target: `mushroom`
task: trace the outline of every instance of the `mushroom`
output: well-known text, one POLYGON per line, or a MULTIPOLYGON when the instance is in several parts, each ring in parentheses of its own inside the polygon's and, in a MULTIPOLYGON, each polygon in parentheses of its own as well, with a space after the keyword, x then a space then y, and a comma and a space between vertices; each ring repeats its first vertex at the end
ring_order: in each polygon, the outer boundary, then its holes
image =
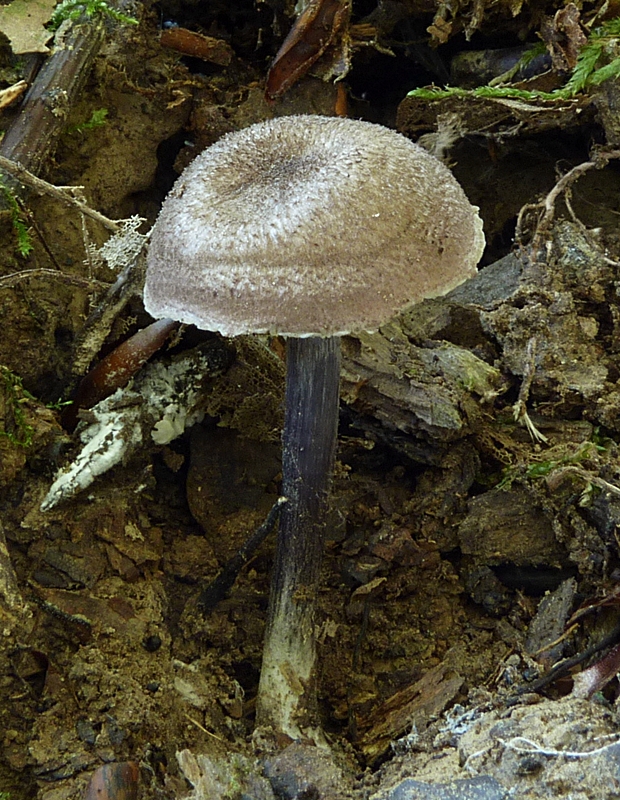
POLYGON ((339 402, 340 338, 346 333, 375 330, 402 310, 422 299, 442 295, 474 274, 484 246, 483 224, 451 172, 430 154, 406 138, 379 125, 349 119, 302 115, 269 120, 225 136, 197 157, 174 185, 152 230, 144 295, 145 309, 156 318, 170 318, 229 336, 264 333, 286 336, 286 405, 283 435, 283 493, 288 499, 281 512, 257 705, 257 723, 294 738, 321 739, 316 698, 315 606, 323 548, 327 501, 336 443, 339 402))

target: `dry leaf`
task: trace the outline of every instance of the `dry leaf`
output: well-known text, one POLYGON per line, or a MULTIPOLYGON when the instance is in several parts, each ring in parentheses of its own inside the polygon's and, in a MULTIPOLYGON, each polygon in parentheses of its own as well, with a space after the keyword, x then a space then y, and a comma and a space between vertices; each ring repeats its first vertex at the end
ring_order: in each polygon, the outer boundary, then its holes
POLYGON ((46 45, 53 34, 43 27, 50 20, 56 1, 52 0, 14 0, 10 5, 0 7, 0 30, 9 38, 13 52, 17 55, 27 53, 48 53, 49 49, 46 45))
POLYGON ((587 42, 587 38, 581 26, 579 9, 574 3, 570 3, 557 12, 553 18, 547 18, 542 22, 540 34, 551 54, 554 69, 563 72, 568 72, 575 68, 580 50, 587 42))
MULTIPOLYGON (((280 96, 307 72, 332 44, 339 42, 343 51, 348 51, 347 32, 351 9, 350 0, 312 0, 305 10, 299 15, 277 54, 269 70, 266 86, 266 95, 268 99, 274 99, 280 96)), ((348 68, 347 57, 345 52, 342 68, 331 71, 341 77, 345 75, 348 68)))

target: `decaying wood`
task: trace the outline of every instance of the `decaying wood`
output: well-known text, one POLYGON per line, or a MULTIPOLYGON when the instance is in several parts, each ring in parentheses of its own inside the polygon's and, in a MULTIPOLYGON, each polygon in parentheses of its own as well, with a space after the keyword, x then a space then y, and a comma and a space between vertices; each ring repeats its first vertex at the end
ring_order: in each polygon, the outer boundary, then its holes
POLYGON ((202 59, 202 60, 223 66, 228 66, 235 53, 228 43, 222 40, 180 27, 174 27, 163 30, 160 36, 160 43, 164 46, 169 47, 185 55, 202 59))
POLYGON ((413 96, 406 96, 398 108, 396 126, 398 131, 412 137, 417 137, 423 132, 437 129, 437 122, 440 115, 452 115, 460 120, 460 130, 469 134, 476 133, 485 137, 495 135, 499 140, 539 133, 549 130, 564 130, 578 116, 584 123, 594 116, 594 107, 591 99, 587 94, 566 100, 545 100, 534 103, 506 98, 448 96, 437 100, 429 100, 413 96))
POLYGON ((525 644, 525 651, 548 669, 562 657, 566 640, 564 636, 565 625, 574 601, 577 585, 575 578, 569 578, 561 583, 558 588, 544 596, 540 602, 537 611, 530 624, 525 644))
POLYGON ((453 700, 463 683, 463 678, 452 670, 446 659, 442 663, 431 669, 418 681, 393 695, 379 707, 374 709, 370 718, 361 722, 358 727, 363 732, 359 744, 369 762, 373 762, 386 751, 390 743, 412 729, 423 730, 433 718, 440 714, 447 705, 453 700))
POLYGON ((51 154, 60 132, 66 122, 67 116, 81 89, 104 39, 104 25, 101 19, 91 18, 81 24, 63 25, 55 36, 53 52, 44 64, 24 99, 20 113, 8 128, 0 146, 0 155, 18 162, 32 172, 38 173, 51 154))
POLYGON ((19 629, 23 630, 32 617, 32 613, 23 599, 7 547, 4 531, 0 522, 0 633, 5 637, 19 629))
POLYGON ((141 295, 146 263, 145 251, 141 251, 129 264, 122 269, 113 285, 109 287, 104 295, 88 317, 76 339, 74 346, 74 355, 72 365, 72 371, 74 380, 80 377, 87 371, 89 365, 97 354, 110 331, 114 322, 132 298, 141 295))
POLYGON ((463 554, 469 556, 479 565, 496 565, 508 563, 520 566, 551 566, 559 568, 564 565, 565 551, 557 542, 551 518, 541 507, 536 507, 533 495, 526 490, 514 487, 510 494, 497 487, 469 500, 467 515, 458 528, 459 543, 463 554))
POLYGON ((454 313, 468 314, 474 322, 482 309, 488 309, 504 301, 518 289, 521 271, 516 258, 510 257, 487 267, 473 279, 445 297, 421 305, 385 326, 377 333, 345 337, 343 344, 342 398, 360 413, 379 419, 389 430, 406 434, 432 438, 434 450, 437 456, 442 442, 452 442, 465 434, 479 405, 472 395, 486 402, 505 391, 504 379, 498 370, 472 353, 470 349, 444 341, 428 341, 435 339, 441 340, 441 329, 452 324, 451 317, 454 313))

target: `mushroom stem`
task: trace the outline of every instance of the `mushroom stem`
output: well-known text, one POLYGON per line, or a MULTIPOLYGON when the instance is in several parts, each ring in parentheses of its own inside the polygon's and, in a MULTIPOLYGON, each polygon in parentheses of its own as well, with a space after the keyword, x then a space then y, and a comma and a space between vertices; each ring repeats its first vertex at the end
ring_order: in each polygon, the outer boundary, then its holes
POLYGON ((289 338, 287 344, 286 410, 283 436, 283 494, 288 500, 281 513, 257 705, 257 723, 295 739, 304 736, 321 739, 317 716, 315 609, 323 550, 328 495, 333 468, 338 425, 340 358, 340 336, 327 337, 289 338))

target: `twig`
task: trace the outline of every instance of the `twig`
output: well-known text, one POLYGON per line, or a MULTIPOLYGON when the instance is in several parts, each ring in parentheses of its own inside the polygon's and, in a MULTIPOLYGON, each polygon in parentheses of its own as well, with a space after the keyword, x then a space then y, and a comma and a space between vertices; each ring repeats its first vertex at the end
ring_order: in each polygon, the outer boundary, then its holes
POLYGON ((0 289, 11 288, 23 280, 35 278, 39 278, 52 279, 66 284, 88 289, 99 288, 104 288, 110 285, 99 281, 65 273, 53 269, 38 268, 29 270, 25 270, 0 277, 0 289))
POLYGON ((605 648, 616 644, 620 638, 620 624, 617 624, 611 632, 601 640, 581 653, 566 659, 555 665, 551 669, 547 674, 535 680, 528 684, 524 684, 518 687, 515 693, 505 700, 505 704, 508 708, 518 703, 521 696, 526 693, 535 693, 546 687, 557 678, 567 673, 575 666, 585 661, 605 648))
POLYGON ((225 596, 228 591, 233 585, 240 571, 263 541, 272 529, 283 505, 287 502, 287 497, 279 497, 272 507, 263 524, 252 533, 235 556, 228 561, 220 573, 215 579, 200 595, 197 602, 198 606, 203 613, 209 613, 225 596))
POLYGON ((593 168, 600 166, 599 161, 588 161, 576 166, 563 175, 547 195, 542 206, 543 210, 543 214, 538 226, 538 234, 547 230, 553 220, 555 213, 555 204, 559 196, 567 190, 583 174, 593 168))
POLYGON ((555 647, 564 641, 577 629, 578 625, 576 623, 571 626, 561 635, 553 641, 543 646, 534 652, 527 654, 534 658, 540 655, 555 647))
POLYGON ((564 195, 564 203, 575 225, 585 232, 587 229, 584 223, 578 218, 576 213, 573 208, 572 203, 572 193, 569 187, 564 195))
POLYGON ((547 483, 552 490, 561 484, 566 474, 574 474, 581 478, 589 484, 593 484, 603 490, 617 497, 620 497, 620 488, 600 477, 591 473, 584 469, 573 464, 560 467, 552 472, 547 477, 547 483))
POLYGON ((32 228, 56 270, 61 271, 61 268, 54 254, 47 243, 46 239, 37 222, 34 216, 19 197, 15 197, 17 204, 21 212, 26 218, 31 228, 32 228))
POLYGON ((74 207, 81 213, 100 223, 109 230, 115 233, 120 230, 119 224, 91 208, 83 201, 72 196, 69 191, 77 190, 84 187, 58 187, 34 175, 18 163, 0 155, 0 169, 4 170, 12 175, 22 184, 30 187, 40 194, 45 194, 74 207))
POLYGON ((225 740, 213 733, 208 730, 196 720, 188 714, 184 712, 184 716, 191 722, 200 730, 204 733, 212 737, 220 742, 225 742, 225 740))
POLYGON ((620 488, 609 482, 599 476, 590 474, 585 470, 573 465, 565 467, 566 469, 575 473, 583 479, 616 496, 620 496, 620 488))

